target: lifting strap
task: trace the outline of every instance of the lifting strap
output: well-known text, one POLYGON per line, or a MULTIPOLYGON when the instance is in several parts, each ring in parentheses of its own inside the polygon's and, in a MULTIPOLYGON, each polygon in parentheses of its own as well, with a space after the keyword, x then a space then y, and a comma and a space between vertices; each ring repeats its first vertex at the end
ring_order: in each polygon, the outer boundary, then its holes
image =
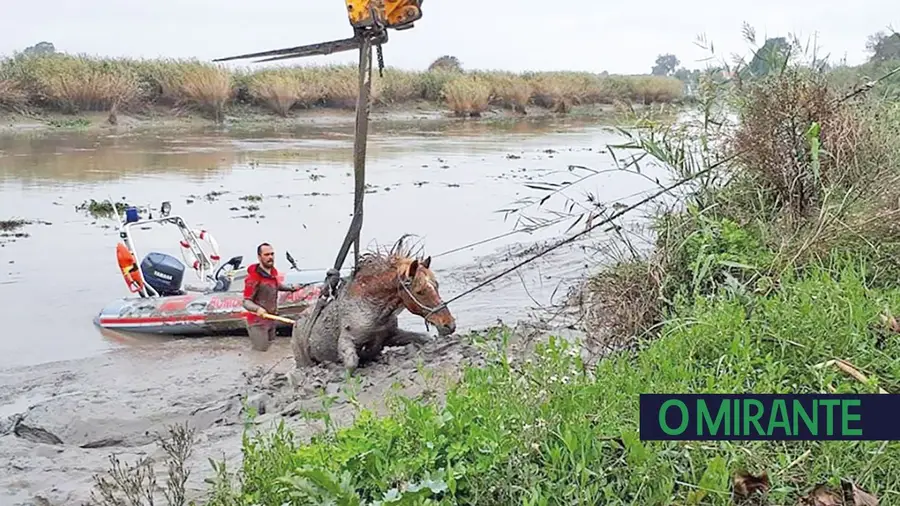
POLYGON ((351 276, 355 274, 358 268, 360 253, 360 233, 362 229, 365 188, 365 168, 369 113, 371 105, 370 101, 372 70, 372 39, 370 34, 360 30, 356 32, 360 39, 359 56, 359 89, 357 98, 354 147, 354 205, 353 216, 343 242, 339 250, 332 268, 328 270, 317 301, 305 330, 307 343, 313 327, 322 310, 336 297, 340 282, 340 270, 346 260, 351 244, 354 248, 354 268, 351 276))

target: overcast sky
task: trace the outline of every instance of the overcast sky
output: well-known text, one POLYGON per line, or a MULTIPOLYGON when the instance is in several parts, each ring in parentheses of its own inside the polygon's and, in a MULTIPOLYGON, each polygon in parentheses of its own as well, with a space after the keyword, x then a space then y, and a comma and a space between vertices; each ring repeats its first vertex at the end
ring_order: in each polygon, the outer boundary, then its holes
MULTIPOLYGON (((850 65, 864 61, 866 36, 890 26, 900 30, 900 7, 897 0, 861 0, 854 2, 831 0, 757 0, 753 2, 727 2, 708 0, 604 2, 593 0, 563 0, 540 2, 533 0, 429 0, 423 3, 424 16, 411 31, 392 32, 384 51, 386 65, 412 69, 423 68, 443 53, 457 56, 466 68, 523 70, 581 70, 617 73, 647 73, 659 53, 674 53, 687 68, 702 67, 708 54, 693 43, 703 32, 721 58, 736 53, 746 54, 749 48, 740 35, 744 20, 756 28, 758 38, 795 33, 805 40, 817 34, 819 46, 835 60, 846 55, 850 65)), ((343 0, 156 0, 149 2, 114 0, 7 0, 0 11, 0 53, 9 54, 46 39, 63 52, 118 56, 147 57, 194 57, 206 60, 233 54, 325 41, 350 36, 343 0)), ((355 61, 353 52, 287 62, 322 63, 355 61)))

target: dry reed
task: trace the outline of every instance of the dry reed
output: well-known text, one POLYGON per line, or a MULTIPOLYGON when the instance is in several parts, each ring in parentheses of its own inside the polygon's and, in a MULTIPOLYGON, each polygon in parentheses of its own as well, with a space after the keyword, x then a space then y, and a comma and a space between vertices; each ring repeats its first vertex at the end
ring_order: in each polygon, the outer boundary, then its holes
POLYGON ((15 81, 8 79, 0 79, 0 110, 21 111, 26 105, 28 97, 27 93, 15 81))
MULTIPOLYGON (((142 60, 102 58, 54 54, 42 56, 17 57, 0 60, 0 78, 5 108, 19 108, 24 105, 72 113, 91 110, 107 110, 117 103, 120 110, 152 105, 202 110, 220 119, 231 101, 256 104, 284 117, 293 108, 319 106, 351 109, 355 107, 358 85, 356 65, 292 67, 233 71, 198 60, 142 60)), ((431 70, 419 72, 386 68, 382 77, 373 71, 373 104, 394 105, 421 100, 452 103, 451 109, 462 114, 478 114, 493 105, 522 112, 530 105, 564 111, 573 105, 635 100, 642 102, 673 101, 681 98, 681 83, 677 79, 653 76, 603 76, 582 72, 547 72, 518 74, 507 72, 465 71, 454 65, 437 65, 431 70)))
POLYGON ((468 75, 456 78, 446 83, 442 91, 443 97, 452 111, 459 116, 469 116, 476 117, 488 109, 491 97, 491 85, 482 77, 468 75))
POLYGON ((286 116, 291 109, 296 106, 307 108, 321 100, 325 94, 321 85, 310 72, 304 69, 276 69, 259 72, 251 75, 247 79, 250 96, 281 116, 286 116))

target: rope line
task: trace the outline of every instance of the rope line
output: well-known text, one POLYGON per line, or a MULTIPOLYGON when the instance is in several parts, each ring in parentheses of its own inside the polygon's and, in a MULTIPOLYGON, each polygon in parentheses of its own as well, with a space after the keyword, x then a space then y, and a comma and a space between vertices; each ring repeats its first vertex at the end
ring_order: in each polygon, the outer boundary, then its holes
MULTIPOLYGON (((572 216, 561 216, 561 217, 539 225, 534 225, 530 227, 510 231, 483 239, 433 255, 431 257, 436 258, 467 249, 472 247, 481 245, 519 233, 529 233, 539 229, 555 225, 572 218, 572 216)), ((620 198, 611 203, 616 203, 646 194, 651 190, 649 188, 620 198)))
POLYGON ((462 297, 474 292, 500 278, 536 260, 565 245, 570 243, 600 227, 608 224, 618 218, 678 187, 691 181, 711 171, 738 156, 738 152, 694 174, 658 191, 636 203, 629 206, 569 237, 545 249, 491 277, 464 291, 439 305, 435 310, 439 310, 462 297))
MULTIPOLYGON (((537 259, 542 257, 559 248, 574 241, 600 227, 608 224, 614 220, 659 197, 682 185, 687 183, 735 159, 744 154, 746 150, 736 152, 704 169, 678 181, 639 201, 588 227, 584 230, 558 242, 552 246, 545 249, 464 291, 439 305, 432 312, 439 311, 451 303, 486 286, 508 274, 513 272, 537 259)), ((877 79, 866 83, 842 98, 838 99, 836 103, 841 103, 861 93, 868 91, 881 81, 900 72, 900 65, 877 79)))

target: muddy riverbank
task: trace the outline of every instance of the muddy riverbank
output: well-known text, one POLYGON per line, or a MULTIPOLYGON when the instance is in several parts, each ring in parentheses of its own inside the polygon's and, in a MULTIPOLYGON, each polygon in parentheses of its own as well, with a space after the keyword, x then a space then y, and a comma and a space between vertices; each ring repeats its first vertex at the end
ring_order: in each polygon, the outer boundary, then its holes
MULTIPOLYGON (((277 116, 259 107, 243 106, 230 108, 220 123, 205 115, 189 111, 174 112, 168 107, 148 107, 142 112, 118 113, 111 124, 109 112, 84 112, 76 114, 65 114, 51 111, 37 110, 26 113, 13 113, 0 109, 0 136, 47 133, 74 132, 83 134, 110 133, 122 134, 131 133, 147 134, 157 132, 171 133, 204 130, 233 130, 238 131, 275 130, 289 130, 297 127, 331 125, 351 125, 355 120, 354 109, 316 108, 294 111, 286 117, 277 116)), ((479 118, 459 119, 445 107, 426 101, 400 105, 373 105, 369 118, 373 124, 397 122, 434 122, 463 121, 489 123, 499 121, 523 121, 555 119, 606 121, 619 110, 611 104, 590 104, 576 106, 563 115, 541 107, 528 107, 525 114, 501 108, 490 108, 479 118)), ((632 106, 635 110, 645 109, 640 103, 632 106)))
MULTIPOLYGON (((91 319, 104 304, 127 293, 114 263, 115 232, 110 221, 76 209, 82 202, 109 198, 144 205, 170 200, 175 212, 216 235, 224 257, 243 255, 246 263, 253 262, 255 244, 265 240, 275 245, 279 265, 286 269, 283 253, 289 250, 303 269, 327 267, 346 231, 352 206, 352 125, 335 123, 278 130, 140 134, 62 133, 0 138, 0 219, 20 218, 32 222, 19 230, 25 236, 0 238, 0 303, 12 317, 0 339, 0 485, 0 504, 31 504, 39 496, 54 504, 79 504, 89 493, 92 475, 108 468, 108 455, 118 452, 128 463, 141 454, 157 452, 151 436, 171 423, 187 421, 198 429, 191 482, 195 489, 210 472, 207 458, 240 458, 241 399, 250 396, 268 405, 262 422, 299 404, 317 407, 316 387, 338 395, 345 386, 337 372, 317 371, 296 390, 284 382, 291 363, 287 339, 280 339, 267 355, 249 353, 244 337, 167 339, 98 331, 91 319)), ((420 235, 446 299, 510 265, 565 231, 569 221, 529 233, 515 233, 515 218, 500 212, 524 198, 543 195, 524 183, 572 181, 581 176, 570 165, 609 170, 613 163, 604 146, 620 141, 608 128, 588 121, 549 119, 543 121, 477 122, 383 122, 372 128, 363 245, 391 243, 404 233, 420 235)), ((539 320, 538 306, 559 302, 594 261, 585 245, 574 243, 450 305, 458 320, 458 335, 436 340, 422 350, 396 349, 361 373, 363 403, 377 406, 394 381, 403 382, 411 395, 423 388, 418 366, 449 373, 480 356, 459 336, 497 324, 539 320)), ((569 196, 581 200, 580 191, 591 191, 604 201, 629 204, 654 185, 644 177, 612 172, 599 175, 569 196)), ((175 231, 148 231, 138 239, 139 254, 154 250, 179 255, 175 231)), ((350 402, 335 406, 333 416, 346 421, 353 413, 350 402)), ((422 331, 422 321, 404 313, 400 325, 422 331)), ((527 216, 548 218, 533 205, 527 216)), ((289 416, 292 426, 304 423, 299 417, 289 416)))

